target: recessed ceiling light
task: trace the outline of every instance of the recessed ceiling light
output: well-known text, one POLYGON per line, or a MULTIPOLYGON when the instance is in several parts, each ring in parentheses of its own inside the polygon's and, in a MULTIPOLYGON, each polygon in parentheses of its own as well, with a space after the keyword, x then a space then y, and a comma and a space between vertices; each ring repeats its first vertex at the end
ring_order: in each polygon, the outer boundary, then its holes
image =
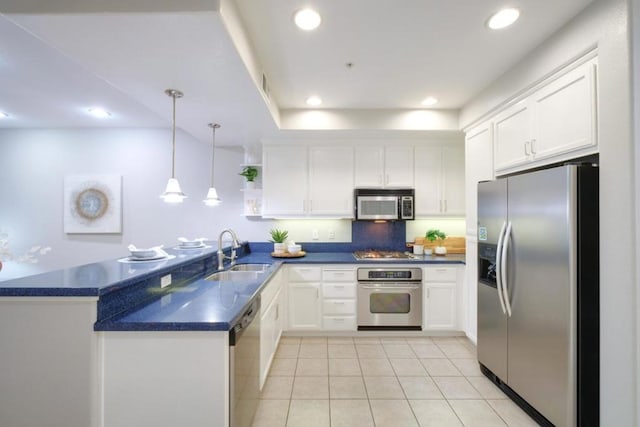
POLYGON ((317 28, 321 22, 321 17, 315 10, 307 8, 297 11, 294 16, 294 21, 297 26, 301 29, 307 31, 313 30, 317 28))
POLYGON ((322 104, 322 99, 319 97, 314 95, 309 97, 306 100, 306 104, 310 106, 318 106, 322 104))
POLYGON ((426 98, 420 103, 424 106, 432 106, 438 103, 438 99, 434 97, 431 96, 426 98))
POLYGON ((87 110, 89 114, 93 115, 94 117, 103 119, 105 118, 109 118, 111 115, 111 113, 100 107, 93 107, 95 108, 90 108, 87 110))
POLYGON ((8 118, 9 116, 10 115, 4 112, 0 111, 0 119, 8 118))
POLYGON ((505 28, 511 25, 519 18, 520 14, 519 10, 514 8, 506 8, 499 11, 490 17, 487 22, 487 26, 491 29, 496 30, 505 28))

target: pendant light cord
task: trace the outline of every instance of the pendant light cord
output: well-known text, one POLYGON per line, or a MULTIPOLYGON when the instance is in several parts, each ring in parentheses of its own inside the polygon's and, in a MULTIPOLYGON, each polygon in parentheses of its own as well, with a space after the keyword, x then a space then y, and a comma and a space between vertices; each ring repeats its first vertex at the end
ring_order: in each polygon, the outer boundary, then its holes
POLYGON ((172 126, 172 178, 175 178, 175 165, 176 143, 176 92, 172 93, 173 103, 172 126))
POLYGON ((212 189, 214 186, 214 165, 215 165, 214 161, 215 151, 216 129, 217 129, 221 127, 219 124, 215 123, 210 123, 209 125, 213 130, 212 145, 211 166, 211 180, 210 180, 212 189))

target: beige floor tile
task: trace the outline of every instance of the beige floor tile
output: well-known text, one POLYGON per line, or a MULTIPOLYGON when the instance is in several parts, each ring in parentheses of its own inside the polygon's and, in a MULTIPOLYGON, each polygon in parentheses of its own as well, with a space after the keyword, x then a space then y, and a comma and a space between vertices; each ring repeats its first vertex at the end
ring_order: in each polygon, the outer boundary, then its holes
POLYGON ((397 376, 414 376, 427 375, 427 373, 422 365, 418 359, 400 359, 390 358, 389 360, 397 376))
POLYGON ((395 377, 364 377, 367 392, 369 399, 404 399, 405 397, 404 393, 397 378, 395 377))
POLYGON ((274 358, 272 362, 271 367, 269 371, 269 376, 295 376, 296 367, 298 362, 298 358, 274 358))
POLYGON ((405 394, 408 399, 444 399, 444 397, 436 385, 431 378, 424 376, 420 376, 416 377, 397 377, 405 394))
POLYGON ((361 368, 363 376, 392 376, 396 374, 392 367, 388 359, 384 358, 374 359, 364 359, 360 358, 359 361, 361 368))
POLYGON ((430 344, 434 344, 434 343, 432 339, 428 337, 407 337, 406 340, 410 345, 430 344))
POLYGON ((430 376, 463 376, 460 372, 450 360, 445 358, 423 358, 425 359, 420 359, 420 361, 430 376))
POLYGON ((488 379, 485 377, 468 377, 467 379, 476 389, 484 399, 508 399, 508 396, 499 388, 488 379))
POLYGON ((283 336, 280 339, 279 343, 282 344, 300 344, 300 343, 302 339, 301 337, 283 336))
POLYGON ((287 400, 260 400, 252 425, 252 427, 285 427, 286 423, 290 400, 286 399, 287 400))
POLYGON ((300 345, 300 349, 298 357, 301 358, 328 358, 327 344, 312 343, 308 344, 304 342, 300 345))
POLYGON ((412 349, 418 358, 446 358, 445 354, 444 354, 436 344, 417 344, 411 343, 410 345, 412 349))
POLYGON ((435 337, 431 337, 431 338, 434 343, 440 344, 455 343, 459 343, 460 341, 458 340, 462 337, 456 336, 433 336, 435 337))
POLYGON ((385 352, 389 358, 416 358, 416 355, 408 344, 382 344, 385 352))
POLYGON ((475 358, 476 356, 475 354, 462 344, 458 343, 439 343, 437 344, 445 355, 449 358, 475 358))
POLYGON ((328 376, 328 359, 306 359, 300 358, 298 360, 296 372, 295 371, 296 376, 328 376))
POLYGON ((303 336, 302 339, 302 344, 327 344, 328 340, 328 338, 327 337, 315 336, 303 336))
POLYGON ((420 427, 462 427, 463 425, 447 401, 443 400, 410 400, 409 403, 419 423, 420 427))
POLYGON ((477 359, 465 359, 451 358, 450 360, 456 367, 464 376, 483 376, 478 363, 477 359))
POLYGON ((367 395, 362 377, 360 376, 356 376, 352 377, 329 377, 329 395, 331 399, 366 399, 367 395))
POLYGON ((388 336, 386 337, 380 337, 380 342, 384 344, 384 343, 393 344, 404 344, 408 343, 406 337, 400 337, 388 336))
POLYGON ((297 358, 299 353, 300 345, 298 344, 283 344, 279 344, 279 345, 274 358, 297 358))
POLYGON ((465 377, 432 377, 438 387, 445 397, 447 399, 481 399, 481 395, 479 393, 468 381, 465 377))
POLYGON ((330 405, 331 427, 375 427, 368 400, 364 399, 362 400, 330 400, 330 405))
POLYGON ((376 427, 406 427, 419 426, 407 400, 370 400, 370 404, 376 427))
MULTIPOLYGON (((329 376, 353 376, 362 375, 358 359, 329 359, 329 376)), ((370 359, 373 360, 378 360, 376 359, 370 359)))
POLYGON ((329 400, 292 400, 290 405, 288 418, 286 426, 289 427, 330 427, 330 419, 329 400))
POLYGON ((463 423, 465 427, 506 427, 506 425, 503 421, 485 400, 449 400, 449 403, 463 423))
POLYGON ((312 377, 296 376, 293 385, 292 399, 329 399, 328 377, 312 377))
POLYGON ((523 410, 510 400, 487 400, 487 402, 507 424, 510 427, 535 427, 539 425, 531 418, 523 410))
POLYGON ((260 396, 262 400, 263 399, 290 399, 294 380, 294 377, 268 377, 266 381, 260 396))
POLYGON ((328 358, 357 358, 357 355, 355 347, 353 344, 328 344, 328 358))
POLYGON ((362 344, 356 343, 356 350, 359 358, 363 359, 364 358, 387 358, 387 354, 386 354, 382 345, 380 344, 362 344))
POLYGON ((378 337, 354 337, 354 343, 357 344, 380 344, 380 338, 378 337))
POLYGON ((327 338, 328 344, 353 344, 354 342, 354 338, 352 337, 329 337, 327 338))

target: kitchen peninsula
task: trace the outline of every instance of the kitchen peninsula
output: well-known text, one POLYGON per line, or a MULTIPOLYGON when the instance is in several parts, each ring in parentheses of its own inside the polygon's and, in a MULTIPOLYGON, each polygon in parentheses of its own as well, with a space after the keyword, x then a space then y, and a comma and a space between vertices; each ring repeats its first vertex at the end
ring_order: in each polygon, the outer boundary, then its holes
MULTIPOLYGON (((303 258, 276 260, 268 253, 252 250, 253 244, 244 244, 239 251, 239 264, 271 263, 264 273, 242 282, 209 281, 204 279, 216 270, 215 247, 187 251, 176 248, 166 251, 175 258, 146 263, 134 264, 112 260, 4 282, 0 282, 0 321, 4 324, 0 354, 4 365, 12 368, 1 371, 0 425, 104 426, 153 425, 229 425, 229 329, 252 301, 256 299, 269 283, 284 277, 285 264, 345 265, 362 264, 373 265, 376 261, 356 261, 348 247, 341 253, 334 244, 331 252, 311 251, 303 258)), ((464 264, 464 256, 451 255, 445 258, 404 261, 413 265, 447 264, 455 266, 464 264)), ((256 243, 255 248, 267 247, 256 243)))

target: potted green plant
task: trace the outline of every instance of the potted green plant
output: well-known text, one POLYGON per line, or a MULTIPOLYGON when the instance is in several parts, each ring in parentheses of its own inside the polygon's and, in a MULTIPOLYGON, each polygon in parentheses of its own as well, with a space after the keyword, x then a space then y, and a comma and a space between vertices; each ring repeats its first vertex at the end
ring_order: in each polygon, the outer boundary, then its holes
POLYGON ((258 170, 256 167, 250 166, 245 166, 241 172, 238 174, 245 177, 246 179, 246 188, 255 188, 255 180, 258 175, 258 170))
POLYGON ((443 232, 438 229, 431 229, 426 232, 425 238, 431 242, 437 241, 438 247, 437 245, 434 249, 436 255, 445 255, 447 251, 445 246, 443 246, 444 241, 447 237, 446 233, 443 232))
POLYGON ((275 228, 270 230, 271 239, 270 242, 274 243, 274 253, 281 254, 285 252, 285 242, 288 236, 288 231, 275 228))

